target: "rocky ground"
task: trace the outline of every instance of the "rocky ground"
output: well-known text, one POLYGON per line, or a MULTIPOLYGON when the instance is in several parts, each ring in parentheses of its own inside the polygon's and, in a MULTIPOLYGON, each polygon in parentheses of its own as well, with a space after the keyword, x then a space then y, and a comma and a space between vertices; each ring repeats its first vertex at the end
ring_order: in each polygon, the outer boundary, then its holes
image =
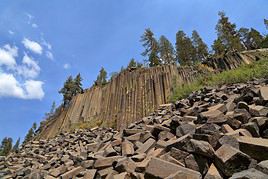
POLYGON ((50 140, 33 141, 21 148, 19 152, 10 154, 7 158, 0 158, 0 178, 45 178, 49 179, 58 178, 68 179, 73 178, 81 178, 132 179, 154 178, 177 179, 219 179, 223 178, 242 179, 252 178, 261 179, 268 179, 268 80, 257 80, 244 84, 237 84, 213 88, 206 88, 192 94, 186 99, 178 101, 174 104, 161 105, 158 111, 132 124, 122 132, 115 131, 111 129, 97 128, 89 130, 79 130, 72 133, 63 133, 50 140))

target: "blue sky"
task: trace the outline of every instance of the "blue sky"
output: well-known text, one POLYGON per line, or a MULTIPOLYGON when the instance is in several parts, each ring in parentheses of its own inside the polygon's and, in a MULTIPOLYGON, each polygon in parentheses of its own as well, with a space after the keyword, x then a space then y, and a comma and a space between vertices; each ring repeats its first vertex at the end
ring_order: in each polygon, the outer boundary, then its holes
POLYGON ((164 34, 173 44, 176 32, 182 28, 189 36, 192 30, 197 30, 206 43, 210 45, 216 37, 215 28, 218 19, 217 12, 223 10, 229 16, 231 21, 236 23, 238 27, 254 27, 262 33, 266 33, 262 18, 268 18, 268 0, 247 1, 243 0, 205 0, 116 0, 112 1, 106 0, 46 0, 0 0, 0 7, 0 136, 0 140, 7 135, 15 139, 19 137, 23 138, 33 122, 39 123, 44 116, 45 112, 48 112, 53 101, 60 105, 62 97, 57 93, 68 75, 75 75, 80 72, 84 79, 83 84, 84 88, 90 87, 102 66, 110 73, 120 70, 121 66, 125 66, 132 57, 142 61, 141 53, 143 49, 139 41, 144 29, 150 27, 157 37, 164 34))

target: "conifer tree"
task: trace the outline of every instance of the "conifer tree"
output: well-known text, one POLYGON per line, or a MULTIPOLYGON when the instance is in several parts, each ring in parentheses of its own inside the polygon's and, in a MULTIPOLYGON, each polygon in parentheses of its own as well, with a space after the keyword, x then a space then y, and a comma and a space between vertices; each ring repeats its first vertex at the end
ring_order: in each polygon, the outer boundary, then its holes
POLYGON ((81 83, 83 79, 82 78, 80 74, 80 73, 75 77, 74 81, 75 89, 75 95, 79 93, 83 93, 82 83, 81 83))
POLYGON ((189 65, 193 63, 194 57, 194 48, 191 39, 188 37, 186 35, 182 30, 179 30, 176 34, 176 57, 178 62, 182 65, 189 65))
POLYGON ((2 140, 1 147, 1 153, 0 155, 6 156, 11 152, 12 148, 12 142, 13 142, 12 138, 8 137, 6 137, 2 140))
POLYGON ((127 67, 128 68, 139 68, 143 66, 143 64, 138 62, 133 58, 132 58, 129 63, 127 67))
POLYGON ((67 106, 70 102, 72 98, 75 94, 76 90, 73 78, 71 77, 73 76, 69 76, 65 82, 63 88, 58 92, 61 93, 63 96, 64 106, 67 106))
POLYGON ((100 86, 105 85, 107 82, 107 73, 103 67, 102 67, 100 71, 98 77, 97 75, 97 80, 95 81, 95 85, 100 86))
POLYGON ((172 44, 170 42, 166 37, 162 35, 159 40, 159 47, 160 57, 163 63, 166 64, 175 64, 176 62, 175 57, 175 53, 174 48, 172 44))
POLYGON ((32 126, 28 131, 28 133, 27 133, 23 142, 23 144, 25 144, 31 140, 33 139, 36 134, 37 124, 34 122, 32 126))
POLYGON ((160 60, 158 56, 158 51, 159 49, 157 41, 154 36, 154 33, 148 28, 149 29, 145 29, 145 31, 143 35, 141 36, 141 40, 140 40, 143 44, 144 49, 145 47, 145 51, 141 54, 145 57, 148 57, 148 60, 145 60, 146 64, 148 62, 150 67, 159 65, 161 64, 160 60))
POLYGON ((127 68, 133 68, 137 67, 137 64, 134 58, 132 58, 129 63, 127 68))
POLYGON ((252 28, 251 29, 245 28, 240 28, 239 31, 239 33, 241 41, 246 49, 249 50, 256 49, 260 47, 263 40, 263 37, 256 29, 252 28))
POLYGON ((20 140, 20 139, 19 137, 14 145, 12 150, 16 152, 17 151, 19 150, 20 140))
POLYGON ((50 112, 45 113, 45 118, 49 118, 49 117, 53 116, 54 112, 55 114, 56 108, 56 104, 54 100, 51 106, 50 112))
MULTIPOLYGON (((224 12, 219 12, 220 19, 219 19, 217 24, 216 27, 217 34, 220 41, 224 46, 227 51, 236 50, 240 51, 243 50, 243 46, 241 44, 238 32, 236 30, 236 26, 235 24, 230 22, 228 17, 226 16, 224 12)), ((219 41, 215 41, 218 42, 219 44, 219 41)))
POLYGON ((224 55, 225 51, 225 47, 221 40, 219 38, 215 40, 214 41, 212 47, 212 48, 214 52, 215 57, 216 56, 220 56, 224 55))
POLYGON ((206 44, 205 44, 200 36, 196 30, 195 29, 192 33, 192 41, 194 48, 195 61, 202 61, 208 54, 208 48, 206 44))
POLYGON ((266 19, 264 19, 264 24, 267 30, 268 30, 268 20, 266 19))
POLYGON ((28 131, 28 132, 25 137, 23 144, 25 144, 31 140, 34 136, 34 129, 32 128, 31 127, 28 131))
MULTIPOLYGON (((268 36, 267 34, 265 38, 264 36, 264 40, 261 42, 260 47, 263 48, 268 48, 268 36)), ((267 30, 268 30, 268 20, 266 19, 264 19, 264 24, 267 30)))

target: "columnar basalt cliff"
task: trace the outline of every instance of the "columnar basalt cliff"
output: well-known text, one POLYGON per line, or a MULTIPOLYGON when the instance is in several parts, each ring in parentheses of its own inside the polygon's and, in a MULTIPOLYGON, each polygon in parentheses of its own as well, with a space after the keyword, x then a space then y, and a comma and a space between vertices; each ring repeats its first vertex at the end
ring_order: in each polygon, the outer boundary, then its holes
POLYGON ((39 137, 42 138, 50 138, 61 132, 70 130, 75 124, 93 121, 99 124, 116 127, 118 129, 123 129, 130 123, 140 119, 153 111, 159 107, 159 105, 167 103, 174 84, 179 85, 190 82, 196 78, 200 74, 205 73, 207 68, 201 68, 206 66, 212 69, 226 70, 235 68, 242 64, 247 64, 258 59, 259 51, 251 51, 249 52, 227 54, 224 59, 216 59, 204 62, 204 65, 193 67, 178 67, 175 65, 169 65, 150 68, 129 69, 122 72, 113 78, 109 83, 102 87, 95 86, 88 89, 82 94, 75 96, 70 105, 52 118, 44 122, 41 127, 39 137))

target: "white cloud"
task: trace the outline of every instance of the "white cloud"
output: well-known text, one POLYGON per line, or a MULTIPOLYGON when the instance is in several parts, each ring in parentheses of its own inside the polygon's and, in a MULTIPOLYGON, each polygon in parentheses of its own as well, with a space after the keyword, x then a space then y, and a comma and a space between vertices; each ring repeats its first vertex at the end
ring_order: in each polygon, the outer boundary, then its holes
POLYGON ((25 48, 29 49, 30 50, 35 53, 40 54, 42 54, 43 48, 42 50, 42 46, 38 43, 34 41, 32 41, 26 38, 24 38, 22 42, 24 44, 25 48))
POLYGON ((42 44, 48 48, 48 50, 51 50, 52 49, 52 45, 43 38, 42 39, 42 44))
POLYGON ((71 65, 67 63, 63 65, 64 70, 65 69, 69 69, 71 66, 71 65))
POLYGON ((28 13, 26 13, 26 15, 30 21, 31 20, 35 17, 34 16, 28 13))
POLYGON ((38 28, 38 25, 34 23, 32 25, 33 28, 38 28))
POLYGON ((46 54, 47 58, 51 60, 55 59, 54 58, 53 54, 49 51, 47 51, 46 54))
POLYGON ((22 63, 24 65, 18 66, 16 68, 17 72, 20 76, 21 75, 26 78, 32 78, 32 79, 37 77, 39 74, 41 69, 40 68, 37 62, 30 57, 26 54, 25 54, 23 58, 22 63))
POLYGON ((37 78, 41 70, 39 66, 37 61, 36 61, 25 53, 22 59, 21 63, 17 64, 16 59, 18 56, 18 47, 7 44, 0 48, 0 97, 12 97, 22 99, 42 99, 45 94, 43 90, 43 81, 33 80, 33 79, 37 78))
POLYGON ((0 48, 0 66, 5 65, 10 68, 14 67, 16 65, 16 61, 15 58, 17 57, 18 53, 18 48, 15 46, 11 47, 10 45, 6 45, 2 48, 0 48))
POLYGON ((21 84, 19 83, 13 75, 14 74, 1 73, 0 76, 0 97, 14 97, 22 99, 39 99, 41 100, 44 96, 45 94, 42 88, 43 83, 42 81, 28 80, 25 83, 21 84))
POLYGON ((0 73, 0 96, 5 96, 21 98, 25 95, 24 94, 23 90, 20 86, 20 85, 13 75, 11 74, 2 73, 1 75, 0 73))
POLYGON ((45 94, 42 88, 43 82, 41 81, 29 80, 24 83, 25 90, 24 99, 41 99, 43 98, 45 94))
POLYGON ((7 32, 11 35, 15 34, 14 33, 14 31, 10 30, 7 32))

